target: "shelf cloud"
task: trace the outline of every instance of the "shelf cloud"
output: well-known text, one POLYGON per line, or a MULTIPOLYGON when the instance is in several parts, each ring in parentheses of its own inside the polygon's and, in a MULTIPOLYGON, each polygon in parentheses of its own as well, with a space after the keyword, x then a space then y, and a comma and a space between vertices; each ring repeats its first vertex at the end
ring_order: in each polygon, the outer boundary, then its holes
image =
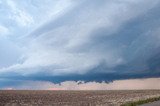
POLYGON ((66 81, 90 81, 96 83, 104 81, 108 82, 118 80, 136 78, 141 78, 160 77, 160 35, 160 15, 159 11, 160 7, 160 1, 158 0, 150 1, 152 0, 103 0, 99 1, 95 0, 89 1, 91 0, 65 0, 55 1, 57 0, 21 1, 1 0, 0 4, 2 13, 0 24, 0 42, 0 59, 0 74, 1 78, 6 78, 12 80, 24 80, 49 81, 55 83, 60 83, 66 81), (1 36, 1 34, 6 35, 8 36, 1 36))

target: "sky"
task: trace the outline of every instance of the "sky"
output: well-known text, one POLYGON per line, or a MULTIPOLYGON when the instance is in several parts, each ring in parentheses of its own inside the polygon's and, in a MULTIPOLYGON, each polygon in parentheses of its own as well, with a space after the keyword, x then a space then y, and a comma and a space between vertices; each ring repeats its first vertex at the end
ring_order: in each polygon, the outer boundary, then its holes
MULTIPOLYGON (((90 83, 96 89, 115 89, 117 85, 121 90, 123 85, 125 84, 131 83, 135 85, 135 88, 151 88, 153 87, 152 83, 159 80, 160 74, 160 20, 160 0, 91 0, 15 0, 0 0, 0 89, 67 89, 71 90, 66 86, 70 85, 75 89, 89 89, 90 83), (43 83, 44 87, 39 86, 43 83)), ((160 88, 160 85, 155 85, 155 89, 160 88)))

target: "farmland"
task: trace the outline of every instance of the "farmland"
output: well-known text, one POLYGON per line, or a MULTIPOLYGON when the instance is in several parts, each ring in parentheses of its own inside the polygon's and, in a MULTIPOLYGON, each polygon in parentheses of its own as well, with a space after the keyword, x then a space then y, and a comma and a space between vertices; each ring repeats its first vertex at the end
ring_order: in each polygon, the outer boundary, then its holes
POLYGON ((0 106, 118 106, 125 103, 130 101, 134 101, 143 100, 148 98, 159 97, 160 95, 160 90, 118 90, 94 91, 51 91, 43 90, 37 91, 31 90, 33 91, 25 90, 1 90, 0 93, 0 106))

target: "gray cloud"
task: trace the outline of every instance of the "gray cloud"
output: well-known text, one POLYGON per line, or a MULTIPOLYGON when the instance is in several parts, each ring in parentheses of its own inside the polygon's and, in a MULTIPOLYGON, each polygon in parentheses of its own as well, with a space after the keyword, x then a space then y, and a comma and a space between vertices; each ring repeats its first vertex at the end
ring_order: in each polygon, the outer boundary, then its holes
POLYGON ((150 0, 132 1, 134 0, 104 0, 100 1, 94 0, 91 3, 90 0, 83 0, 75 2, 71 5, 72 7, 55 18, 42 25, 32 32, 26 37, 20 38, 27 43, 24 44, 25 50, 23 56, 20 63, 16 63, 8 67, 5 67, 0 70, 1 73, 11 73, 11 72, 24 76, 32 76, 38 75, 42 77, 43 75, 56 76, 81 75, 91 75, 87 73, 104 74, 113 74, 118 76, 117 79, 119 79, 119 73, 122 77, 128 73, 133 73, 133 76, 137 77, 137 74, 140 74, 140 77, 144 77, 149 74, 154 72, 149 71, 151 68, 155 72, 153 76, 157 75, 159 67, 156 67, 160 64, 159 60, 153 58, 159 53, 158 49, 160 45, 158 42, 160 38, 159 34, 160 28, 159 24, 160 20, 158 19, 160 15, 157 10, 159 10, 159 0, 155 0, 154 2, 150 0), (154 62, 154 64, 150 64, 150 60, 154 62), (38 73, 43 73, 42 75, 38 73))

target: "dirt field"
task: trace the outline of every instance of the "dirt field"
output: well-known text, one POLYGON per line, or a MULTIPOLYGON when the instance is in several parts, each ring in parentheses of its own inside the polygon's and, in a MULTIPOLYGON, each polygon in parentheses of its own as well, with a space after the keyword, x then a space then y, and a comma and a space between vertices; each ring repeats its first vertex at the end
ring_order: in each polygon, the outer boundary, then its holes
POLYGON ((119 105, 128 101, 133 101, 141 99, 145 99, 151 97, 155 97, 160 96, 160 90, 148 90, 130 91, 125 91, 127 90, 121 91, 14 91, 16 90, 10 91, 6 91, 2 90, 1 92, 0 90, 0 106, 119 106, 119 105))

